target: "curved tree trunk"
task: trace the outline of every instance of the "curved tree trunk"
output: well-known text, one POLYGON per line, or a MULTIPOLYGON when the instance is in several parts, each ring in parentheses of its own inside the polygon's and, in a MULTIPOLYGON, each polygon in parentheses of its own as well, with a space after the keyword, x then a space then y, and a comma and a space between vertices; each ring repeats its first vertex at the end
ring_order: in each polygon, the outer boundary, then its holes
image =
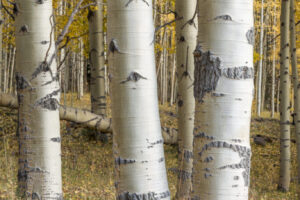
POLYGON ((290 151, 290 96, 289 63, 290 52, 289 45, 289 31, 290 9, 290 0, 285 0, 281 2, 281 42, 280 46, 281 50, 280 64, 281 62, 280 71, 280 140, 280 176, 279 180, 278 189, 284 191, 288 191, 290 183, 290 151))
POLYGON ((154 35, 152 1, 110 0, 108 3, 108 25, 109 57, 111 72, 111 84, 112 114, 114 138, 114 148, 117 200, 139 199, 143 200, 150 199, 170 199, 170 193, 168 188, 162 139, 158 108, 156 75, 155 70, 154 43, 153 42, 154 35))
POLYGON ((300 184, 300 104, 299 106, 300 100, 300 89, 298 73, 297 64, 297 58, 296 37, 295 16, 295 5, 294 0, 290 0, 290 38, 291 46, 290 44, 291 58, 292 67, 293 81, 294 96, 294 100, 295 128, 295 134, 297 142, 297 173, 298 181, 300 184))
POLYGON ((16 80, 18 92, 19 110, 18 138, 19 142, 19 159, 18 182, 18 195, 26 199, 62 199, 61 158, 59 110, 60 89, 56 71, 57 66, 55 60, 49 64, 49 59, 54 53, 54 35, 52 27, 54 23, 52 19, 52 1, 17 0, 16 23, 16 36, 17 58, 16 80))
POLYGON ((191 189, 191 179, 193 164, 192 162, 193 142, 194 114, 195 108, 195 100, 193 94, 193 87, 192 87, 194 80, 194 61, 193 52, 196 47, 198 20, 193 16, 196 10, 197 0, 191 0, 187 1, 183 0, 176 0, 176 12, 179 18, 184 18, 181 20, 177 21, 176 27, 177 41, 177 54, 178 90, 178 120, 179 136, 178 140, 179 144, 179 170, 176 199, 186 199, 189 197, 191 189))
POLYGON ((90 10, 88 15, 89 25, 90 52, 91 77, 91 81, 90 85, 91 89, 91 96, 92 112, 101 115, 106 115, 106 107, 105 84, 105 63, 104 52, 103 17, 103 9, 102 0, 98 0, 98 9, 94 11, 90 10))
POLYGON ((253 79, 254 75, 253 64, 253 49, 254 39, 253 16, 253 0, 237 1, 231 1, 217 0, 211 1, 203 0, 199 0, 199 10, 198 45, 194 53, 195 57, 195 75, 194 94, 196 102, 193 154, 194 163, 192 180, 193 184, 192 199, 219 200, 219 199, 234 200, 243 200, 248 199, 248 192, 250 173, 250 160, 251 154, 249 134, 250 130, 251 108, 253 96, 253 79))

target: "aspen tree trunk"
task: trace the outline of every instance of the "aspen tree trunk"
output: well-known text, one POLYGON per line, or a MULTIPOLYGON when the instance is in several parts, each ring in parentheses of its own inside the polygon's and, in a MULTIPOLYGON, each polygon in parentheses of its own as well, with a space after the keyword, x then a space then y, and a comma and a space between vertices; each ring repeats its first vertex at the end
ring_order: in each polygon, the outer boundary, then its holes
POLYGON ((175 89, 176 71, 176 56, 174 53, 172 56, 173 60, 172 67, 171 82, 171 87, 170 92, 171 90, 170 97, 170 105, 172 106, 174 103, 174 98, 175 100, 174 95, 175 97, 174 93, 175 89))
POLYGON ((290 44, 291 58, 292 67, 293 79, 294 99, 295 105, 294 103, 295 124, 295 132, 297 143, 297 169, 298 183, 300 183, 300 104, 299 106, 300 100, 300 88, 298 75, 297 62, 297 58, 296 37, 295 16, 296 9, 295 11, 295 5, 294 0, 290 0, 290 40, 291 46, 290 44))
POLYGON ((285 192, 289 190, 290 180, 290 159, 291 155, 290 150, 290 96, 289 63, 290 54, 289 43, 289 36, 290 4, 290 0, 282 0, 281 3, 281 45, 280 43, 281 51, 281 55, 280 60, 281 64, 280 69, 280 176, 279 180, 278 189, 285 192))
POLYGON ((80 39, 79 46, 80 51, 77 53, 76 54, 76 72, 76 76, 77 94, 77 99, 81 99, 83 97, 84 89, 83 76, 84 78, 84 69, 83 62, 82 62, 84 58, 83 51, 83 44, 82 39, 80 39))
POLYGON ((3 61, 3 44, 1 43, 3 43, 2 39, 3 41, 3 26, 4 20, 2 12, 2 2, 0 2, 0 92, 2 92, 2 76, 4 64, 3 61))
POLYGON ((26 199, 62 199, 61 160, 59 109, 60 89, 58 79, 57 81, 56 60, 49 63, 50 58, 54 53, 54 35, 52 27, 54 23, 52 19, 52 1, 18 0, 16 2, 18 9, 16 16, 16 36, 17 58, 16 62, 17 66, 16 73, 16 79, 18 91, 19 111, 18 137, 19 143, 19 159, 18 182, 18 195, 26 199))
POLYGON ((121 200, 138 199, 142 200, 155 199, 170 199, 170 193, 168 187, 165 164, 163 145, 158 108, 157 87, 153 38, 154 38, 153 12, 152 1, 110 0, 108 3, 108 23, 109 59, 111 71, 111 84, 112 114, 114 138, 114 149, 117 199, 121 200))
POLYGON ((264 32, 264 0, 261 0, 261 19, 260 23, 261 27, 260 36, 260 43, 259 41, 260 47, 260 57, 258 71, 258 83, 257 88, 258 92, 257 101, 257 115, 260 116, 261 112, 261 95, 262 83, 262 79, 263 55, 264 50, 263 50, 264 32))
MULTIPOLYGON (((261 105, 260 103, 261 108, 260 111, 263 112, 265 108, 266 89, 267 79, 267 75, 268 57, 268 53, 267 48, 263 53, 262 77, 261 84, 261 100, 260 98, 261 105)), ((263 46, 267 46, 268 45, 267 41, 268 37, 267 38, 268 34, 267 33, 268 29, 266 29, 265 35, 264 37, 263 46)), ((265 20, 266 21, 265 24, 267 27, 267 21, 265 20)))
POLYGON ((190 22, 196 10, 197 0, 191 0, 187 1, 183 0, 176 0, 176 11, 178 18, 183 17, 182 20, 177 21, 176 25, 177 43, 176 56, 177 54, 178 90, 178 124, 179 132, 178 130, 179 156, 179 170, 176 199, 186 199, 189 197, 191 189, 191 179, 193 164, 192 156, 193 152, 193 134, 194 122, 195 100, 193 94, 193 87, 192 87, 194 80, 194 58, 193 53, 196 47, 197 37, 197 18, 190 22))
POLYGON ((279 98, 280 94, 280 77, 277 85, 277 104, 276 109, 277 107, 276 111, 279 112, 280 112, 280 107, 279 109, 280 105, 279 107, 280 100, 280 96, 279 98))
POLYGON ((105 66, 104 49, 103 14, 103 9, 102 0, 98 0, 98 9, 94 11, 90 10, 88 15, 89 25, 89 30, 90 50, 89 57, 90 55, 91 75, 91 80, 90 84, 91 90, 91 96, 92 112, 101 115, 105 116, 106 112, 106 106, 105 83, 105 66))
MULTIPOLYGON (((272 86, 271 103, 271 117, 274 118, 275 108, 275 90, 276 82, 275 84, 276 74, 276 39, 273 39, 273 53, 272 70, 272 86)), ((276 7, 276 3, 274 6, 274 11, 273 28, 274 26, 273 34, 273 38, 277 37, 276 36, 276 32, 275 28, 277 24, 276 7)))
POLYGON ((208 0, 198 0, 199 10, 198 22, 199 20, 197 47, 194 53, 195 64, 194 79, 194 94, 196 102, 193 154, 193 172, 192 176, 193 186, 192 199, 218 200, 222 199, 231 200, 243 200, 248 199, 248 192, 250 173, 250 161, 251 153, 249 135, 250 130, 251 108, 253 96, 253 80, 254 76, 253 61, 254 30, 253 25, 253 0, 248 0, 242 1, 230 0, 226 1, 222 0, 206 1, 208 0))
POLYGON ((10 65, 10 72, 9 83, 9 87, 8 85, 9 91, 10 93, 14 93, 13 82, 14 78, 15 62, 15 58, 16 48, 14 47, 12 47, 12 53, 10 65))
POLYGON ((5 94, 6 90, 6 73, 7 59, 7 52, 5 47, 5 51, 2 53, 4 54, 3 57, 4 55, 3 62, 3 75, 2 88, 3 86, 2 90, 5 94))

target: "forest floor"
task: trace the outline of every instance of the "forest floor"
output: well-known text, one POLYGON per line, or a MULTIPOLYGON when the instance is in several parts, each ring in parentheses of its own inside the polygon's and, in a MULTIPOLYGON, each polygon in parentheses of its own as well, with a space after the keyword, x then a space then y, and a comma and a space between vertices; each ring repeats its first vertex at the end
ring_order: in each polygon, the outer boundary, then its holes
MULTIPOLYGON (((101 142, 95 135, 93 130, 87 129, 68 122, 61 121, 62 147, 62 163, 64 199, 90 199, 111 200, 115 199, 112 150, 112 141, 111 136, 107 142, 101 142)), ((264 113, 262 118, 253 117, 251 124, 251 135, 252 137, 258 134, 272 138, 272 142, 262 146, 255 144, 251 137, 252 153, 250 200, 298 200, 296 190, 296 151, 295 144, 292 142, 292 180, 290 192, 286 193, 278 192, 277 187, 279 168, 279 124, 278 117, 272 120, 269 116, 269 113, 264 113)), ((5 108, 0 108, 0 199, 16 199, 15 195, 17 176, 17 164, 18 146, 15 134, 16 130, 17 111, 5 108)), ((168 175, 169 185, 173 198, 175 194, 177 178, 172 169, 177 169, 177 146, 165 145, 165 152, 168 175)), ((166 127, 176 127, 176 108, 166 105, 160 107, 162 125, 166 127)), ((80 101, 76 100, 76 96, 67 95, 66 101, 67 105, 84 108, 90 108, 89 96, 85 95, 80 101)), ((293 126, 292 128, 292 138, 295 138, 293 126)), ((64 102, 62 97, 62 104, 64 102)))

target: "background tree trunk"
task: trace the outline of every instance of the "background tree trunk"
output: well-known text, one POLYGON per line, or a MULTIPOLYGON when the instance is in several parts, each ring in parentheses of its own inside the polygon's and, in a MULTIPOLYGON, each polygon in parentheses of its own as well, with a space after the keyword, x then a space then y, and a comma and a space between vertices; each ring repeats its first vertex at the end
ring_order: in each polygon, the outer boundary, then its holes
POLYGON ((263 58, 264 60, 263 56, 264 48, 263 50, 264 44, 264 0, 261 0, 261 19, 260 24, 261 28, 260 35, 260 43, 259 41, 260 47, 260 56, 258 72, 258 83, 257 88, 258 92, 257 101, 257 115, 260 116, 261 112, 261 105, 262 83, 262 76, 263 58))
POLYGON ((290 182, 290 150, 290 98, 289 93, 290 95, 289 64, 290 56, 289 45, 290 47, 289 40, 289 36, 290 4, 290 0, 281 1, 281 45, 280 43, 281 51, 281 55, 280 60, 281 64, 280 69, 280 132, 280 136, 281 140, 280 145, 280 176, 279 180, 278 189, 285 192, 289 190, 290 182))
POLYGON ((192 188, 191 178, 193 165, 192 155, 193 153, 193 134, 194 122, 195 100, 193 95, 194 69, 194 60, 193 53, 196 47, 197 33, 197 29, 198 25, 197 18, 192 19, 196 10, 197 0, 192 0, 188 1, 182 0, 176 0, 176 12, 179 18, 183 17, 183 19, 178 21, 176 25, 177 43, 177 54, 178 90, 178 123, 179 135, 178 139, 179 145, 179 172, 176 199, 188 199, 192 188))
POLYGON ((292 67, 293 81, 294 97, 294 101, 295 129, 295 134, 297 142, 297 173, 298 181, 300 184, 300 104, 299 106, 300 100, 300 88, 298 76, 297 62, 297 58, 296 37, 295 16, 295 6, 294 0, 290 0, 290 40, 291 46, 290 44, 291 58, 292 67))
POLYGON ((59 109, 60 90, 59 83, 57 79, 57 67, 55 59, 50 63, 49 61, 54 52, 54 35, 52 27, 54 23, 52 19, 52 0, 40 2, 29 0, 17 0, 16 4, 19 8, 16 14, 16 32, 17 64, 16 79, 18 91, 19 107, 19 122, 18 126, 19 154, 18 187, 18 195, 26 199, 62 199, 61 159, 59 109))
POLYGON ((247 0, 242 2, 238 1, 232 1, 216 0, 214 1, 198 0, 199 10, 198 45, 194 53, 195 57, 195 69, 194 94, 196 102, 193 154, 194 161, 192 181, 193 185, 192 199, 219 200, 217 199, 243 200, 248 199, 248 193, 250 173, 250 161, 251 153, 249 136, 250 132, 251 107, 253 96, 253 80, 254 76, 253 63, 253 49, 254 39, 253 16, 253 0, 247 0))
MULTIPOLYGON (((275 96, 276 78, 276 39, 273 39, 273 51, 272 68, 272 86, 271 103, 271 117, 274 118, 275 108, 275 96)), ((276 4, 274 4, 274 11, 273 26, 276 27, 277 25, 277 17, 275 13, 276 13, 276 4)), ((277 37, 276 36, 276 31, 274 28, 273 33, 273 38, 277 37)))
POLYGON ((92 112, 106 116, 106 106, 105 83, 105 68, 104 47, 103 14, 103 8, 102 1, 98 0, 98 9, 94 11, 90 10, 88 15, 89 25, 89 30, 90 50, 89 57, 90 55, 91 75, 91 80, 90 84, 91 90, 91 96, 92 112))
POLYGON ((155 74, 155 63, 153 37, 154 39, 153 12, 152 1, 138 1, 116 0, 114 1, 108 1, 108 38, 110 54, 109 58, 111 73, 111 88, 112 114, 114 137, 114 149, 117 199, 123 200, 130 199, 170 199, 170 193, 168 187, 160 123, 158 108, 157 91, 157 84, 155 74))

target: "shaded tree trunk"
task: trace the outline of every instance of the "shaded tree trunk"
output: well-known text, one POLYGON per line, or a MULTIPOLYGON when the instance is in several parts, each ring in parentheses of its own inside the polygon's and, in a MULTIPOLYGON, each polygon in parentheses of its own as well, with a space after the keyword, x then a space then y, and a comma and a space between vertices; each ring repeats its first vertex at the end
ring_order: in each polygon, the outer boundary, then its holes
MULTIPOLYGON (((272 69, 272 86, 271 103, 271 117, 274 118, 275 108, 275 97, 276 77, 276 41, 277 40, 273 39, 273 52, 272 69)), ((275 13, 276 13, 276 3, 274 6, 274 13, 273 26, 276 27, 277 23, 277 17, 275 13)), ((274 28, 273 33, 273 38, 277 37, 276 36, 276 31, 274 28)))
POLYGON ((195 64, 194 79, 194 95, 196 102, 193 153, 194 164, 192 177, 193 185, 192 199, 218 200, 219 199, 242 200, 248 199, 248 193, 250 173, 250 159, 251 155, 250 142, 250 130, 251 108, 253 96, 253 80, 254 76, 253 61, 254 30, 253 25, 253 0, 247 0, 242 3, 239 1, 232 1, 216 0, 214 1, 198 0, 199 10, 198 44, 194 54, 195 64))
POLYGON ((300 104, 299 106, 300 100, 300 89, 298 73, 297 62, 297 58, 296 37, 295 16, 296 9, 295 11, 295 4, 294 0, 290 0, 290 40, 291 46, 290 44, 291 57, 292 69, 293 79, 294 99, 294 105, 295 125, 295 134, 297 142, 297 171, 298 183, 300 183, 300 104))
POLYGON ((257 115, 260 116, 261 112, 261 97, 262 91, 261 93, 262 87, 262 78, 263 56, 264 48, 263 50, 264 32, 264 0, 261 0, 261 19, 260 24, 261 28, 260 35, 260 56, 258 72, 258 83, 257 88, 258 92, 257 99, 257 115))
POLYGON ((39 2, 30 0, 17 0, 16 3, 19 9, 16 15, 16 36, 17 58, 16 80, 17 84, 19 104, 18 128, 19 154, 18 187, 18 194, 21 198, 28 199, 62 199, 61 156, 59 109, 60 90, 59 83, 57 79, 57 67, 55 59, 50 64, 49 60, 54 53, 54 34, 51 34, 53 21, 50 21, 52 14, 52 0, 39 2))
POLYGON ((116 195, 118 200, 137 199, 145 200, 148 199, 170 199, 165 164, 163 145, 158 108, 157 89, 157 81, 155 75, 155 63, 153 37, 154 39, 153 12, 152 1, 138 1, 116 0, 114 1, 108 1, 108 38, 110 54, 109 58, 111 74, 111 88, 112 114, 114 137, 114 150, 116 182, 116 195))
POLYGON ((178 140, 179 146, 179 170, 176 199, 186 199, 190 197, 190 192, 192 188, 191 178, 193 165, 192 155, 193 153, 193 134, 194 122, 195 100, 193 94, 193 87, 192 87, 194 80, 194 60, 193 53, 196 47, 197 33, 197 18, 192 19, 196 9, 197 0, 192 0, 188 1, 182 0, 176 0, 176 11, 178 18, 183 17, 183 19, 178 21, 176 25, 177 43, 177 65, 178 79, 177 77, 178 85, 178 120, 179 136, 178 140))
POLYGON ((90 84, 91 90, 91 96, 92 112, 106 116, 106 106, 105 83, 105 66, 104 49, 103 14, 103 8, 102 1, 98 0, 98 9, 94 11, 90 10, 88 15, 89 25, 89 30, 90 50, 89 57, 90 55, 91 75, 91 80, 90 84))
POLYGON ((280 60, 281 64, 280 69, 280 140, 280 176, 279 180, 278 189, 286 192, 289 190, 290 182, 290 166, 291 168, 290 160, 291 156, 290 149, 290 96, 289 64, 290 52, 289 45, 290 47, 289 40, 289 28, 290 12, 290 0, 281 1, 281 43, 280 45, 281 49, 280 60))

